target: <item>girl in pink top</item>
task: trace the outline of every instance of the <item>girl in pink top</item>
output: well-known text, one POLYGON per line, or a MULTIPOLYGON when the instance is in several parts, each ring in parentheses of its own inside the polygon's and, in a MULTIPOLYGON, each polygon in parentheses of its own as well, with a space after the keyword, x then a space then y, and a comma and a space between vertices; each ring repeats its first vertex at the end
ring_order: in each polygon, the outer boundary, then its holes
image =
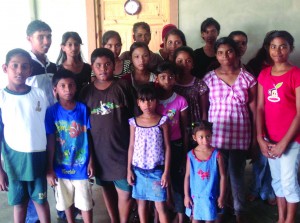
POLYGON ((300 157, 300 135, 299 131, 300 127, 300 69, 292 65, 288 60, 290 54, 294 47, 294 39, 291 34, 285 31, 274 31, 266 37, 265 41, 267 49, 273 65, 262 70, 259 76, 257 116, 257 140, 264 156, 268 157, 272 178, 272 186, 276 195, 278 208, 278 223, 290 223, 295 222, 295 217, 297 205, 300 200, 300 188, 298 182, 297 175, 300 157))

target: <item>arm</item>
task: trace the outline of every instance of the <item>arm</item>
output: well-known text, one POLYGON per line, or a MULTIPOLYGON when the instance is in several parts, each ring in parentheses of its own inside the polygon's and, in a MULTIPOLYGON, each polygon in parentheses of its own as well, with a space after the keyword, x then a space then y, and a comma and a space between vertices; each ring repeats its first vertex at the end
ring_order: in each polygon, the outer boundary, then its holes
POLYGON ((135 133, 135 127, 131 125, 130 126, 130 139, 128 153, 128 157, 127 174, 127 180, 129 185, 133 185, 134 183, 134 175, 131 167, 132 163, 133 152, 134 150, 135 133))
POLYGON ((186 166, 186 171, 184 181, 184 204, 186 208, 191 208, 193 204, 190 194, 190 161, 187 157, 186 166))
POLYGON ((183 140, 184 149, 184 153, 185 155, 188 151, 188 134, 187 130, 188 126, 188 108, 186 108, 186 109, 180 112, 180 122, 181 132, 183 140))
POLYGON ((53 168, 53 164, 55 148, 55 134, 48 134, 47 137, 47 154, 48 158, 47 169, 47 181, 50 186, 56 186, 56 180, 57 178, 53 168))
POLYGON ((220 195, 218 199, 218 206, 219 208, 223 208, 224 206, 224 202, 226 187, 226 181, 225 170, 223 158, 221 154, 222 153, 219 153, 218 162, 219 171, 220 177, 220 195))
POLYGON ((88 141, 89 157, 88 170, 88 174, 89 178, 92 178, 93 177, 95 173, 94 160, 94 151, 93 147, 92 138, 90 131, 90 130, 87 131, 88 137, 88 141))
MULTIPOLYGON (((8 191, 8 179, 7 175, 2 166, 1 157, 2 152, 1 154, 2 145, 0 147, 0 191, 8 191)), ((1 144, 2 144, 3 134, 1 134, 1 138, 0 140, 1 144)), ((2 128, 1 129, 2 131, 2 128)))
POLYGON ((298 87, 295 89, 296 97, 296 114, 287 132, 281 140, 275 145, 271 147, 270 152, 272 154, 276 157, 281 157, 281 156, 285 151, 288 145, 293 139, 295 136, 297 132, 298 134, 300 127, 300 87, 298 87))
POLYGON ((164 172, 161 179, 161 183, 162 187, 167 187, 169 182, 170 165, 171 153, 169 137, 169 127, 166 121, 161 127, 162 127, 163 131, 164 142, 165 150, 165 163, 164 172))
POLYGON ((252 133, 252 138, 251 143, 250 154, 252 154, 252 157, 255 157, 255 152, 257 149, 257 140, 255 122, 256 124, 256 117, 257 99, 257 85, 256 85, 249 89, 249 108, 251 117, 252 133))
POLYGON ((206 92, 202 95, 201 96, 200 101, 201 99, 201 106, 202 120, 208 120, 208 112, 209 104, 208 91, 206 92))

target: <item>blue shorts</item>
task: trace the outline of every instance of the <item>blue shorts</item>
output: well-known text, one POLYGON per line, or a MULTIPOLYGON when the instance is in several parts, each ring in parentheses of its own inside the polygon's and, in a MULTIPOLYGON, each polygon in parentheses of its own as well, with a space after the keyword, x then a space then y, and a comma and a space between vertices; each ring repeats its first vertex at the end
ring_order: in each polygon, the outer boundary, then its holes
POLYGON ((137 167, 133 167, 133 169, 135 176, 135 184, 133 185, 132 196, 134 198, 138 200, 145 200, 161 202, 166 201, 167 196, 167 192, 166 188, 162 188, 161 183, 161 179, 163 172, 163 168, 161 167, 156 167, 155 169, 147 170, 142 169, 137 167))
POLYGON ((105 187, 103 186, 107 186, 111 184, 112 184, 117 188, 124 191, 129 192, 133 191, 132 190, 132 187, 128 184, 127 179, 123 179, 112 181, 108 181, 100 180, 100 179, 96 177, 96 184, 105 187))

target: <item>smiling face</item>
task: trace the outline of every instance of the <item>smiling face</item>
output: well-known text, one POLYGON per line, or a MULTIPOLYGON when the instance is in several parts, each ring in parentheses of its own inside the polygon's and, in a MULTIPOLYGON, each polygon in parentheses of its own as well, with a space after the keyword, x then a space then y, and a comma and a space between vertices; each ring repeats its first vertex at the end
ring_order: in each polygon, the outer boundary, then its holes
POLYGON ((115 59, 118 58, 121 52, 122 46, 122 44, 117 37, 114 37, 110 38, 104 46, 104 48, 110 49, 113 52, 115 59))
POLYGON ((147 69, 149 62, 150 57, 149 52, 148 50, 143 47, 137 47, 132 53, 132 61, 133 65, 136 70, 143 71, 147 69))
POLYGON ((69 78, 63 78, 59 80, 56 87, 54 87, 54 93, 58 95, 58 97, 61 102, 64 101, 73 101, 76 91, 76 84, 74 80, 75 79, 69 78))
POLYGON ((92 69, 98 81, 109 81, 113 79, 114 64, 113 63, 108 57, 103 56, 101 57, 97 57, 92 65, 92 69))
POLYGON ((31 43, 32 51, 35 55, 45 55, 48 51, 51 45, 52 41, 52 35, 50 31, 37 31, 32 34, 32 35, 27 37, 28 41, 31 43))
POLYGON ((284 63, 288 61, 289 54, 291 53, 291 49, 289 44, 288 43, 285 39, 280 37, 276 37, 270 42, 269 51, 270 56, 274 63, 284 63))
POLYGON ((78 57, 78 56, 80 53, 80 45, 75 39, 71 38, 69 38, 64 45, 61 45, 62 51, 66 53, 67 57, 78 57))
POLYGON ((221 65, 222 66, 230 66, 235 64, 236 60, 236 54, 234 48, 227 44, 221 44, 218 48, 216 53, 216 57, 218 61, 221 65))

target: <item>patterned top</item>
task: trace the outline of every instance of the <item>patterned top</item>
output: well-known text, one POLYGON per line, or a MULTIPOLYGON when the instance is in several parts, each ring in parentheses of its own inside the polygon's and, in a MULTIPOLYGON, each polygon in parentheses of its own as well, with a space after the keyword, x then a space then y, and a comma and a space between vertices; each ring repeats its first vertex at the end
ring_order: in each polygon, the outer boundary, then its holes
POLYGON ((213 130, 214 136, 212 139, 212 146, 223 149, 234 149, 247 150, 250 144, 251 138, 251 130, 250 117, 248 105, 249 99, 249 90, 256 85, 256 78, 242 68, 237 78, 232 86, 227 85, 226 83, 217 76, 214 70, 206 74, 203 80, 204 80, 209 89, 209 100, 210 104, 209 113, 209 121, 213 123, 213 130))
POLYGON ((136 122, 135 118, 130 118, 128 124, 135 127, 135 133, 134 150, 133 154, 132 165, 140 168, 149 170, 154 168, 160 165, 164 165, 164 147, 163 132, 160 126, 164 124, 167 120, 167 116, 162 116, 157 125, 150 127, 146 127, 138 126, 136 122))
POLYGON ((194 78, 192 82, 190 84, 184 85, 180 85, 178 84, 174 86, 174 91, 185 98, 187 100, 189 108, 189 123, 199 122, 200 121, 202 116, 201 107, 201 96, 207 92, 208 88, 205 83, 201 80, 197 78, 194 78))

